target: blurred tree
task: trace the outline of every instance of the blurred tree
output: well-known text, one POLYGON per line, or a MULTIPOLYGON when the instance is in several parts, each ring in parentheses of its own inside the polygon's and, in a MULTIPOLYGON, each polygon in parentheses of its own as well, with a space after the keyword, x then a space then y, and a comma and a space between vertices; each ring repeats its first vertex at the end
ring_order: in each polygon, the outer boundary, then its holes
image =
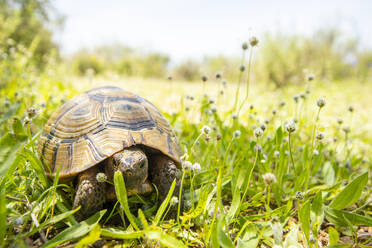
POLYGON ((201 74, 200 71, 200 65, 198 62, 191 60, 188 60, 184 61, 174 68, 174 74, 176 78, 180 78, 185 80, 188 81, 193 81, 199 79, 200 79, 201 74))
POLYGON ((53 52, 58 55, 58 47, 52 39, 52 33, 50 30, 50 25, 61 26, 63 23, 63 19, 52 6, 49 0, 0 0, 0 31, 2 34, 0 42, 6 50, 15 45, 20 45, 28 47, 34 42, 35 47, 34 49, 32 58, 40 68, 42 67, 47 55, 53 52))

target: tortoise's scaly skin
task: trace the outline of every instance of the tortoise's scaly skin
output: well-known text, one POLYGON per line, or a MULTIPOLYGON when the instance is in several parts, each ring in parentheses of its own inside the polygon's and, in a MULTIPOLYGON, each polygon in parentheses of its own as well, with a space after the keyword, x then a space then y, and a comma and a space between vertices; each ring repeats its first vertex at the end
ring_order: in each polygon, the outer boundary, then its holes
MULTIPOLYGON (((115 87, 104 87, 91 90, 68 101, 49 119, 39 140, 38 149, 45 168, 48 175, 53 177, 59 169, 59 177, 66 180, 71 179, 78 175, 77 186, 73 207, 82 206, 77 217, 81 219, 86 217, 101 209, 106 201, 116 199, 113 186, 105 182, 98 182, 96 177, 98 172, 105 172, 108 177, 108 181, 113 181, 114 172, 119 169, 123 174, 129 195, 134 194, 145 194, 153 191, 152 182, 159 191, 159 201, 164 200, 174 179, 178 180, 173 194, 178 197, 180 186, 179 176, 180 158, 180 150, 175 136, 168 122, 150 102, 134 94, 115 87)), ((177 209, 173 207, 170 212, 169 217, 175 217, 177 209)))
POLYGON ((94 89, 69 100, 55 113, 50 117, 39 140, 38 150, 48 175, 54 176, 60 166, 60 179, 70 178, 84 171, 125 148, 137 145, 142 145, 156 149, 173 160, 179 168, 180 164, 180 150, 175 136, 168 122, 150 102, 134 94, 115 87, 105 87, 94 89))

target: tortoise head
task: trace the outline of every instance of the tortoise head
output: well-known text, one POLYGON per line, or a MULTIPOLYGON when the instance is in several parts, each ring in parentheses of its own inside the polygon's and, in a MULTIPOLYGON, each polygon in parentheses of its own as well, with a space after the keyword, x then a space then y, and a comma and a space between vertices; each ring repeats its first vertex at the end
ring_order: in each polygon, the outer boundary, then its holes
POLYGON ((113 164, 115 169, 121 171, 124 177, 125 182, 126 186, 130 189, 135 187, 144 183, 147 178, 148 174, 148 160, 146 155, 142 149, 135 147, 125 149, 124 150, 113 155, 113 164))

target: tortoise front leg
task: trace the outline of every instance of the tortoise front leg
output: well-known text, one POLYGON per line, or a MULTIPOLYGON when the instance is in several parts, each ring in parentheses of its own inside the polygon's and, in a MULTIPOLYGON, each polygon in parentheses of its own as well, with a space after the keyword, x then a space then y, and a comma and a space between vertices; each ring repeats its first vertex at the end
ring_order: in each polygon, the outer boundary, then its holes
MULTIPOLYGON (((166 197, 173 182, 176 178, 176 185, 173 194, 178 200, 180 188, 180 172, 177 168, 173 160, 169 159, 166 155, 155 155, 150 158, 149 174, 151 182, 155 184, 159 192, 159 207, 166 197)), ((177 216, 178 204, 174 204, 169 211, 167 217, 170 218, 174 218, 177 216)), ((183 209, 183 199, 181 199, 181 213, 183 209)))
POLYGON ((81 209, 76 214, 78 219, 81 220, 85 218, 90 216, 96 212, 102 209, 104 204, 106 200, 105 191, 105 183, 101 183, 97 181, 96 176, 100 171, 98 166, 95 166, 82 173, 79 175, 76 193, 73 205, 74 209, 81 205, 81 209))

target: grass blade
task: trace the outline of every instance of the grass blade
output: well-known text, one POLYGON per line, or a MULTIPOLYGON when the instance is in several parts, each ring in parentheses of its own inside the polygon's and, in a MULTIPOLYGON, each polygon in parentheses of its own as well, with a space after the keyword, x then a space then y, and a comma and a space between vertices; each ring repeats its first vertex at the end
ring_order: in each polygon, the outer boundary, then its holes
POLYGON ((298 215, 299 219, 300 224, 301 222, 302 229, 305 235, 307 242, 309 242, 310 234, 310 202, 308 199, 302 206, 299 211, 298 215))
POLYGON ((107 237, 118 239, 137 239, 142 237, 143 236, 143 232, 141 231, 127 231, 116 228, 103 228, 101 234, 102 236, 107 237))
POLYGON ((368 180, 368 172, 365 173, 356 178, 350 183, 340 192, 337 195, 330 204, 329 207, 338 210, 342 209, 348 206, 357 201, 360 197, 362 193, 363 187, 367 184, 368 180))
POLYGON ((172 184, 169 191, 167 196, 160 206, 158 210, 154 219, 154 225, 157 225, 161 219, 161 218, 165 211, 173 194, 174 189, 176 184, 176 179, 175 179, 172 184))
POLYGON ((145 236, 149 239, 158 241, 161 244, 167 247, 176 248, 185 248, 187 247, 184 243, 173 237, 161 231, 153 230, 149 231, 147 231, 145 232, 145 236))
POLYGON ((4 240, 6 232, 7 226, 6 220, 7 218, 6 201, 5 197, 5 193, 3 189, 0 189, 0 247, 3 247, 4 240))
POLYGON ((130 211, 128 202, 127 193, 125 185, 124 179, 121 172, 120 171, 116 171, 114 176, 114 180, 115 190, 117 197, 128 219, 133 227, 136 231, 140 231, 136 222, 136 218, 134 217, 130 211))
POLYGON ((326 208, 325 211, 326 216, 329 221, 334 224, 336 225, 348 227, 349 225, 348 221, 349 222, 354 225, 363 225, 372 226, 372 218, 368 216, 364 216, 344 211, 330 208, 326 208), (345 218, 346 219, 348 220, 346 222, 345 218))
POLYGON ((82 237, 91 231, 98 223, 103 216, 105 214, 106 210, 102 210, 94 215, 88 219, 79 223, 79 224, 71 226, 60 233, 43 245, 42 248, 45 248, 54 247, 65 242, 75 240, 82 237))

